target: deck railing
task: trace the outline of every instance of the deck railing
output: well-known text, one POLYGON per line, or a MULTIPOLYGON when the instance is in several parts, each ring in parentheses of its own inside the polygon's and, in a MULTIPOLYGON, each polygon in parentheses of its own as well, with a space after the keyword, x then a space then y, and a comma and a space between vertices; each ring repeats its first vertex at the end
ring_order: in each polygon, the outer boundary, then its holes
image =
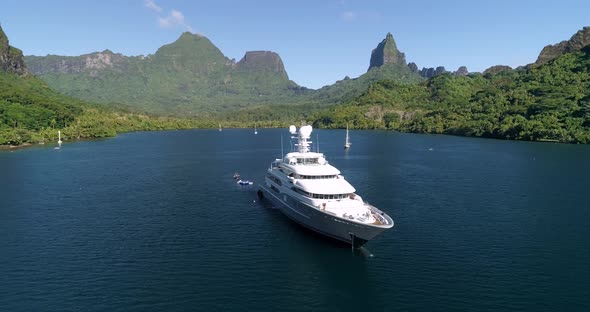
POLYGON ((369 209, 372 213, 375 218, 382 224, 387 225, 391 223, 382 215, 384 213, 375 207, 366 203, 369 209))

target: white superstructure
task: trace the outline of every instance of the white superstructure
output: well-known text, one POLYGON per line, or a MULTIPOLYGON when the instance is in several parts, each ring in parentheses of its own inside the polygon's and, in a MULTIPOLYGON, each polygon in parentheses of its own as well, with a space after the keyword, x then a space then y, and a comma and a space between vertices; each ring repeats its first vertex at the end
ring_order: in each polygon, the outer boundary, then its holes
POLYGON ((311 141, 309 141, 312 130, 312 126, 302 126, 297 133, 295 126, 290 126, 292 139, 297 138, 296 150, 285 155, 283 159, 275 159, 268 170, 264 184, 260 186, 259 195, 270 200, 285 214, 298 223, 324 235, 350 243, 355 247, 360 246, 384 230, 393 227, 393 220, 386 214, 375 207, 368 204, 357 194, 355 188, 343 177, 338 169, 328 163, 324 155, 310 150, 311 141))

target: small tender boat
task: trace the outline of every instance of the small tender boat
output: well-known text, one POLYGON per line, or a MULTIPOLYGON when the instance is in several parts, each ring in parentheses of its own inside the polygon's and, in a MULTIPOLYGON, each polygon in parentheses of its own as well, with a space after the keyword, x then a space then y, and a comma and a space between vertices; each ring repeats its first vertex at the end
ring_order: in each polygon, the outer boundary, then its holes
POLYGON ((254 183, 251 181, 245 180, 241 180, 241 179, 237 181, 237 184, 244 185, 251 185, 254 183))
POLYGON ((236 172, 235 174, 234 172, 233 179, 237 180, 241 178, 240 177, 239 173, 236 172))

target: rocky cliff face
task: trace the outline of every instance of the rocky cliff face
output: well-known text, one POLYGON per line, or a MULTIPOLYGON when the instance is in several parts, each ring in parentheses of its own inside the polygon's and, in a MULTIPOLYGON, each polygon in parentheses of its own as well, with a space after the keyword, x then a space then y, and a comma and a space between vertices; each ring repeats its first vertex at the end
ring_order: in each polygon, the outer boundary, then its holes
POLYGON ((101 71, 107 69, 114 69, 118 71, 123 71, 127 68, 130 58, 121 54, 113 52, 109 50, 105 50, 101 52, 96 52, 79 56, 65 56, 49 55, 44 57, 36 56, 27 56, 26 59, 28 66, 33 73, 41 75, 50 73, 69 74, 76 74, 88 71, 92 76, 96 75, 101 71))
POLYGON ((513 69, 509 66, 503 65, 494 65, 496 66, 491 66, 491 67, 485 70, 484 70, 483 74, 496 74, 503 71, 508 71, 513 69))
POLYGON ((267 71, 273 73, 279 74, 288 77, 282 61, 280 57, 277 53, 270 51, 248 51, 244 56, 237 64, 237 69, 260 71, 267 71))
POLYGON ((76 56, 60 56, 56 55, 38 56, 26 56, 26 63, 32 72, 39 75, 52 74, 87 74, 91 76, 96 76, 106 71, 124 74, 130 70, 139 70, 143 72, 149 69, 162 69, 174 71, 190 71, 194 73, 206 73, 214 70, 221 70, 225 67, 231 67, 232 62, 224 56, 220 50, 216 47, 205 37, 185 32, 175 42, 160 47, 155 54, 146 56, 127 56, 107 50, 76 56))
POLYGON ((410 62, 409 64, 408 62, 408 66, 410 70, 410 71, 416 74, 419 74, 419 70, 417 64, 413 63, 415 62, 410 62))
POLYGON ((182 72, 189 71, 196 74, 207 74, 215 71, 231 73, 234 68, 242 71, 262 71, 280 74, 288 78, 283 62, 277 53, 270 51, 248 51, 238 63, 225 57, 222 52, 209 41, 206 37, 185 32, 175 42, 161 47, 155 54, 146 56, 127 56, 107 50, 76 56, 60 56, 56 55, 38 56, 26 56, 26 63, 32 72, 39 75, 52 74, 88 74, 93 77, 104 71, 112 71, 120 73, 124 73, 129 70, 141 69, 145 71, 150 67, 182 72))
MULTIPOLYGON (((432 67, 430 68, 423 67, 420 71, 417 65, 411 61, 408 65, 408 68, 414 73, 419 75, 420 77, 428 79, 441 74, 449 72, 443 66, 439 66, 435 68, 432 67)), ((455 72, 451 73, 456 76, 465 76, 469 74, 468 70, 465 66, 461 66, 455 72)))
POLYGON ((406 65, 405 55, 398 50, 394 39, 391 33, 388 33, 383 41, 373 50, 371 54, 369 70, 374 67, 379 67, 388 64, 406 65))
POLYGON ((433 77, 447 72, 447 71, 444 66, 439 66, 435 68, 422 68, 419 73, 421 77, 426 78, 431 78, 433 77))
POLYGON ((458 70, 452 73, 456 76, 466 76, 470 73, 469 72, 466 66, 461 66, 457 69, 458 70))
POLYGON ((586 46, 590 45, 590 27, 585 27, 581 30, 580 30, 569 39, 570 40, 563 41, 555 45, 549 45, 544 47, 541 52, 535 64, 543 64, 557 58, 562 55, 566 53, 570 53, 575 52, 580 50, 586 46))
POLYGON ((0 25, 0 71, 12 73, 19 75, 25 75, 29 73, 25 65, 23 56, 22 51, 9 45, 9 42, 7 37, 0 25))

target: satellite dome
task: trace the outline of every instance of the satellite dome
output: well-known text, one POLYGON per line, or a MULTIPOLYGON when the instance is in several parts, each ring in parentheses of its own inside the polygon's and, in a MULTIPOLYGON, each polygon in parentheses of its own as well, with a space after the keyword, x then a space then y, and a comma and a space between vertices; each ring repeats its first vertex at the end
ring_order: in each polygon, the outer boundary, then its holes
POLYGON ((302 138, 310 138, 312 130, 312 126, 311 125, 308 125, 301 127, 299 131, 302 138))

